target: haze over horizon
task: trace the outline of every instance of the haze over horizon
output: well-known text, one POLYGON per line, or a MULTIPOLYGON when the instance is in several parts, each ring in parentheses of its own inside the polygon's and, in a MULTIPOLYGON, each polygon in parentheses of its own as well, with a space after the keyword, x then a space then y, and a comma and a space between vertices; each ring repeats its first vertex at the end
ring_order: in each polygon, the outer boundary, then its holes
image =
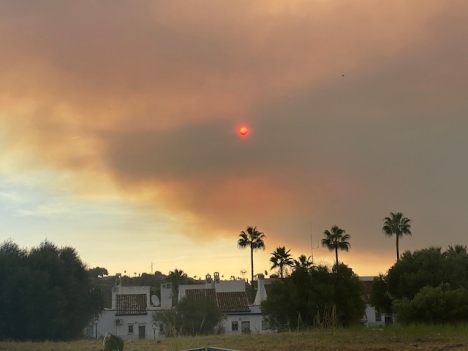
POLYGON ((237 249, 238 234, 248 226, 255 226, 266 234, 266 251, 255 253, 255 274, 269 270, 270 253, 283 244, 296 257, 313 253, 315 261, 333 263, 334 253, 318 246, 324 230, 336 224, 352 236, 350 252, 341 252, 339 258, 361 276, 383 273, 395 262, 395 240, 382 234, 383 217, 397 211, 412 219, 412 235, 400 240, 400 252, 433 246, 466 245, 466 212, 468 208, 468 164, 463 161, 468 151, 468 98, 467 2, 459 0, 414 2, 337 1, 269 0, 225 2, 212 0, 197 1, 79 2, 6 0, 0 3, 0 219, 0 242, 10 238, 21 246, 37 246, 46 238, 59 246, 73 246, 90 267, 106 267, 110 273, 149 272, 151 264, 164 274, 176 268, 197 277, 217 271, 226 277, 251 269, 249 251, 237 249), (236 129, 243 124, 252 128, 248 136, 240 137, 236 129))

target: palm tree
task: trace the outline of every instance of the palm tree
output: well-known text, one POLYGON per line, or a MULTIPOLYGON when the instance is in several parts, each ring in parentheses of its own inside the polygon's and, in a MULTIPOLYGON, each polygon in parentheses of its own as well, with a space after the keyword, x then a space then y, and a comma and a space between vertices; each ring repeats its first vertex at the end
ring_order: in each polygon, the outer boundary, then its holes
POLYGON ((310 255, 308 258, 307 256, 303 254, 298 257, 298 260, 294 260, 294 266, 296 270, 299 269, 303 269, 307 271, 308 270, 312 267, 313 263, 313 262, 310 255))
POLYGON ((254 274, 253 251, 260 249, 265 249, 265 245, 263 239, 266 237, 263 232, 257 231, 256 227, 248 226, 246 231, 242 231, 239 235, 238 243, 238 247, 242 249, 249 247, 251 255, 251 275, 252 293, 254 292, 253 281, 254 274))
POLYGON ((272 257, 270 259, 271 264, 272 262, 271 270, 276 269, 274 268, 279 268, 280 276, 282 278, 284 278, 284 270, 286 266, 292 267, 293 265, 293 260, 291 257, 290 250, 286 250, 284 246, 282 247, 278 247, 275 251, 271 253, 272 257))
POLYGON ((445 252, 447 256, 448 255, 467 254, 467 246, 457 244, 453 246, 451 245, 448 246, 448 250, 445 252))
POLYGON ((349 239, 351 238, 349 234, 346 234, 345 230, 338 227, 338 226, 334 225, 331 229, 331 231, 325 230, 324 232, 325 238, 323 238, 321 242, 322 246, 327 247, 331 251, 335 250, 336 262, 336 266, 337 268, 339 263, 338 258, 338 250, 349 251, 350 246, 349 239))
POLYGON ((402 212, 395 213, 391 212, 389 217, 384 217, 384 225, 382 229, 385 235, 389 236, 396 235, 396 248, 397 262, 400 258, 399 249, 399 239, 404 235, 411 235, 411 223, 410 225, 411 220, 403 216, 402 212))
POLYGON ((187 281, 188 276, 187 275, 183 270, 176 269, 173 270, 175 271, 170 271, 167 277, 167 281, 168 280, 172 283, 173 301, 175 303, 177 302, 179 290, 179 286, 187 281))

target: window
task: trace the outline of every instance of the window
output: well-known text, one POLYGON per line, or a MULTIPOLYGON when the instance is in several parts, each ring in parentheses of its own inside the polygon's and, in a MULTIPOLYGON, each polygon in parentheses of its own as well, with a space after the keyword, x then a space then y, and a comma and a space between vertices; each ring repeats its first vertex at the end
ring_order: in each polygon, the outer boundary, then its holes
POLYGON ((133 324, 128 324, 128 334, 133 334, 134 332, 134 328, 133 324))
POLYGON ((239 329, 238 321, 232 321, 232 326, 231 330, 234 331, 238 331, 239 329))
POLYGON ((262 320, 262 330, 267 330, 268 328, 268 324, 266 320, 262 320))
POLYGON ((159 326, 159 331, 160 333, 164 333, 164 326, 165 325, 161 324, 159 326))
POLYGON ((380 322, 382 321, 382 317, 380 313, 378 312, 375 313, 375 318, 376 322, 380 322))
POLYGON ((250 321, 242 321, 241 323, 242 333, 250 333, 250 321))

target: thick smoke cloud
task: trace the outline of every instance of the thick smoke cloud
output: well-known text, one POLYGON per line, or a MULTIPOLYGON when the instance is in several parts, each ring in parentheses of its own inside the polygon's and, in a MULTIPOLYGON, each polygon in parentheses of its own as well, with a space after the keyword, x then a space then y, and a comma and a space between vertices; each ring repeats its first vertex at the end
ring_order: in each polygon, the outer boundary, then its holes
POLYGON ((301 250, 308 244, 311 227, 317 238, 335 223, 352 234, 351 262, 370 253, 393 256, 392 245, 381 233, 382 218, 392 211, 402 211, 414 220, 414 239, 405 240, 405 248, 461 243, 466 205, 468 166, 463 162, 468 146, 465 140, 468 107, 464 93, 468 81, 466 37, 468 28, 460 14, 468 9, 464 1, 426 1, 423 6, 398 0, 388 5, 372 1, 332 3, 328 2, 278 1, 225 3, 220 1, 127 3, 111 1, 82 3, 10 1, 0 4, 2 54, 0 58, 0 122, 2 126, 2 158, 16 161, 2 165, 1 172, 20 173, 41 169, 88 175, 75 178, 72 191, 100 192, 92 185, 94 177, 114 183, 117 192, 136 198, 141 197, 178 216, 179 231, 192 238, 209 240, 220 235, 234 237, 247 225, 258 225, 267 233, 272 246, 285 245, 301 250), (253 128, 248 138, 239 138, 235 128, 245 122, 253 128))

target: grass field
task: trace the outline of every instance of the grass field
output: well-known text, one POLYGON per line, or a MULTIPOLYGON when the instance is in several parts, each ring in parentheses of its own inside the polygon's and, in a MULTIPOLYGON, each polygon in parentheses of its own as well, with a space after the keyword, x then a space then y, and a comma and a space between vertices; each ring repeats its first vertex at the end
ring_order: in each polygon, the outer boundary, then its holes
MULTIPOLYGON (((336 329, 266 334, 223 335, 213 336, 185 337, 169 338, 158 341, 150 340, 126 341, 124 351, 178 351, 198 347, 215 346, 245 351, 293 351, 297 350, 328 351, 350 350, 363 351, 424 350, 437 351, 449 351, 468 350, 468 326, 419 326, 401 327, 395 326, 382 329, 336 329)), ((0 343, 0 351, 97 351, 102 349, 102 339, 100 340, 84 340, 66 343, 62 342, 47 342, 41 343, 23 342, 19 343, 11 342, 0 343)))

